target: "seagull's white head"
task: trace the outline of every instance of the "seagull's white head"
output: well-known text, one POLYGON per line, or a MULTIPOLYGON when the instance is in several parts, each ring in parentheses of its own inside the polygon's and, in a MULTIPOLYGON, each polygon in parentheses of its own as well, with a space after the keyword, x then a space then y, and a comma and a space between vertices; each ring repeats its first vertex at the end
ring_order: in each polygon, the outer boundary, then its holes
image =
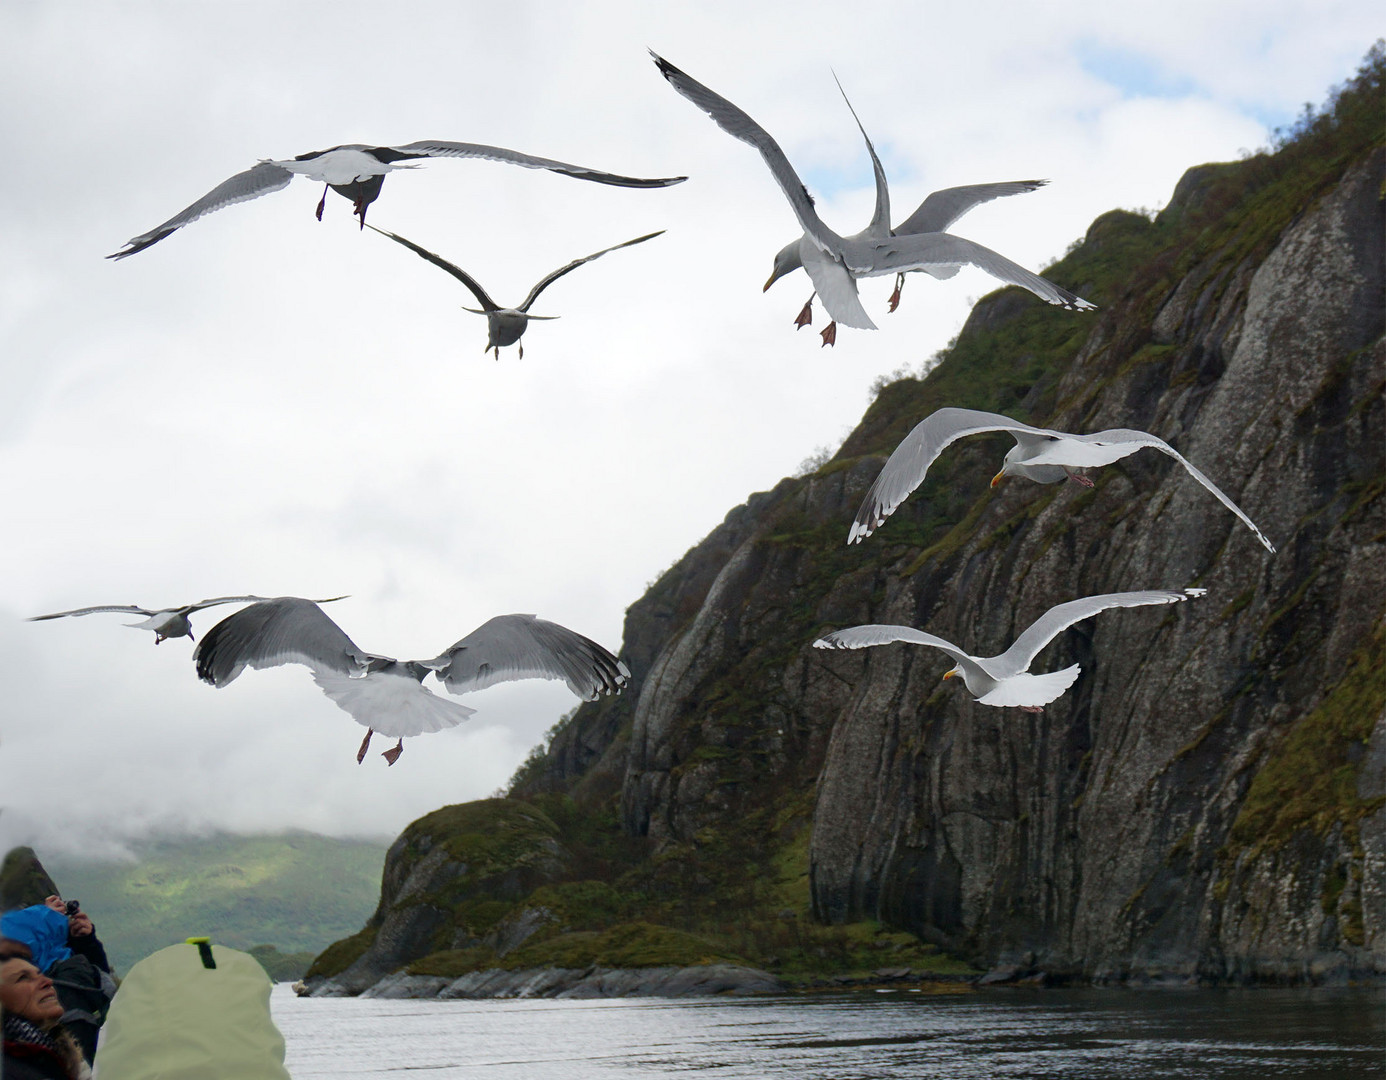
POLYGON ((763 287, 763 291, 767 291, 778 279, 803 266, 799 250, 800 241, 796 239, 779 251, 775 257, 772 274, 763 287))
POLYGON ((1018 443, 1006 453, 1001 470, 991 479, 990 487, 996 487, 1002 479, 1011 474, 1012 467, 1018 463, 1024 451, 1023 447, 1018 443))

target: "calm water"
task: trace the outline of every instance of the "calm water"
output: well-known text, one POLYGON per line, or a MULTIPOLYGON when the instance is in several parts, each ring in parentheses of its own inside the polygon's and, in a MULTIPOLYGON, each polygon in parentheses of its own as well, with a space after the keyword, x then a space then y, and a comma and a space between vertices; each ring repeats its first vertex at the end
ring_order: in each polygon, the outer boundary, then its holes
POLYGON ((272 1008, 288 1045, 287 1064, 295 1080, 384 1077, 481 1078, 488 1080, 610 1080, 690 1074, 750 1080, 882 1080, 886 1078, 1157 1078, 1386 1078, 1386 995, 1372 991, 1181 991, 1005 990, 937 996, 906 992, 750 999, 454 1002, 295 998, 283 984, 275 988, 272 1008))

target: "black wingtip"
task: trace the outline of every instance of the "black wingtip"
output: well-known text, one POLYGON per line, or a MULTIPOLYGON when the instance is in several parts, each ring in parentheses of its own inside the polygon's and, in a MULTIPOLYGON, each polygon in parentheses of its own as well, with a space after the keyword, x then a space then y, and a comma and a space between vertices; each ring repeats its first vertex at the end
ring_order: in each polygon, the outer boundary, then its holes
POLYGON ((647 49, 649 53, 663 77, 670 79, 674 76, 684 76, 683 72, 658 54, 652 49, 647 49))

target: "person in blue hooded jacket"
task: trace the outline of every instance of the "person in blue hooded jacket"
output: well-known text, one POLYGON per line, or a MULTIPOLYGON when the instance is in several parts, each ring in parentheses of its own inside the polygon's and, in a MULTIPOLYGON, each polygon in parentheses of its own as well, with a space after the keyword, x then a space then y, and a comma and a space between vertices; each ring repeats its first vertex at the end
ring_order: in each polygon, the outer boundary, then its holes
POLYGON ((74 952, 69 946, 70 919, 63 912, 45 904, 40 904, 4 913, 0 918, 0 936, 29 946, 33 965, 53 982, 64 1010, 61 1022, 76 1040, 88 1062, 94 1058, 99 1029, 104 1021, 115 991, 115 981, 83 955, 74 952))

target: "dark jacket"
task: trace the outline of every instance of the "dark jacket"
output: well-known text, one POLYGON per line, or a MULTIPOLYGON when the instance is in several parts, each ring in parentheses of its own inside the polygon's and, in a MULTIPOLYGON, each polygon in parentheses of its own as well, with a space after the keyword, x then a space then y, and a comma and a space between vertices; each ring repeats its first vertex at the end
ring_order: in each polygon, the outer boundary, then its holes
POLYGON ((115 992, 115 985, 113 979, 81 954, 74 954, 54 964, 45 972, 53 982, 64 1011, 61 1022, 78 1043, 87 1061, 92 1061, 96 1051, 99 1029, 104 1022, 115 992))
POLYGON ((4 1024, 3 1055, 3 1075, 6 1080, 74 1080, 74 1074, 68 1069, 63 1057, 56 1049, 37 1040, 32 1028, 22 1022, 14 1023, 18 1018, 6 1017, 4 1024))
POLYGON ((94 932, 86 935, 69 935, 68 946, 73 953, 85 956, 94 966, 109 974, 113 973, 103 945, 94 932))

